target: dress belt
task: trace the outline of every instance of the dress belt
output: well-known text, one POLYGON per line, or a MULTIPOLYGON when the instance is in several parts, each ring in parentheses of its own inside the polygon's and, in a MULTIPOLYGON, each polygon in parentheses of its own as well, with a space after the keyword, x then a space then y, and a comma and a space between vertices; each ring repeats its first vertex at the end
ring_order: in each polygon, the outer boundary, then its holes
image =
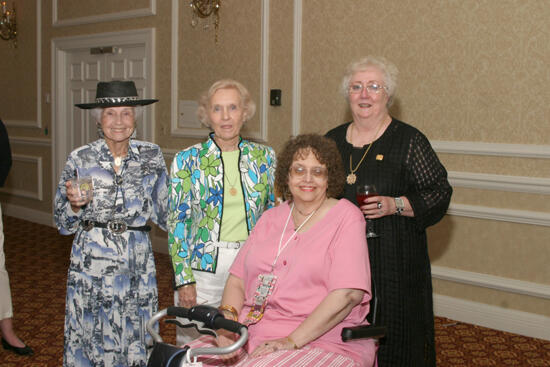
POLYGON ((111 220, 106 223, 103 223, 89 220, 85 220, 80 223, 84 230, 88 231, 95 227, 98 228, 106 228, 111 232, 115 234, 119 234, 123 233, 128 230, 148 232, 151 231, 151 226, 147 225, 141 226, 128 226, 124 221, 118 220, 111 220))

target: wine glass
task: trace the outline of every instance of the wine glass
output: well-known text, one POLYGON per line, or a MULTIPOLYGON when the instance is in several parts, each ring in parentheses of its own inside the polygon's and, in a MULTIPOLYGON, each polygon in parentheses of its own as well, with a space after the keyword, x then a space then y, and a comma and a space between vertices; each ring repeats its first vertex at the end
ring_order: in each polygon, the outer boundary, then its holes
MULTIPOLYGON (((356 200, 359 206, 365 205, 365 200, 370 197, 374 196, 378 196, 376 188, 373 184, 360 184, 356 186, 356 200)), ((374 232, 373 226, 372 219, 366 219, 367 225, 367 231, 366 238, 376 238, 380 236, 374 232)))

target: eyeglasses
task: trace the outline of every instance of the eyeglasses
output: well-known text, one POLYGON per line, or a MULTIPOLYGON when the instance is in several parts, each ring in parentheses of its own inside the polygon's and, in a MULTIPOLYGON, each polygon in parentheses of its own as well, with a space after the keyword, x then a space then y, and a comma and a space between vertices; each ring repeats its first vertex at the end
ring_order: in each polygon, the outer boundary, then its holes
POLYGON ((372 83, 365 85, 364 85, 360 82, 355 82, 349 85, 349 92, 352 94, 357 94, 361 93, 365 88, 368 94, 378 94, 382 91, 386 91, 387 89, 386 87, 381 85, 377 83, 372 83))
POLYGON ((327 175, 327 169, 324 167, 313 167, 313 168, 309 170, 302 166, 292 166, 290 169, 290 174, 294 177, 298 178, 302 178, 305 177, 308 171, 312 177, 319 179, 325 178, 327 175))

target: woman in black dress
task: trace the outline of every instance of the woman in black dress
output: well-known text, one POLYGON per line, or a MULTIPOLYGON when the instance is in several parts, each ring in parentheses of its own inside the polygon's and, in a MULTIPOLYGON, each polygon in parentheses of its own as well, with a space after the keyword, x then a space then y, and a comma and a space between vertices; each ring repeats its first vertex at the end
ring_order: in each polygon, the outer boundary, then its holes
POLYGON ((367 219, 372 219, 372 227, 379 237, 368 239, 372 275, 375 280, 380 301, 379 323, 388 327, 388 334, 381 340, 378 355, 379 366, 435 366, 434 322, 430 263, 427 248, 426 228, 440 221, 446 212, 451 198, 452 189, 447 179, 447 173, 425 135, 415 128, 390 116, 388 110, 393 98, 396 86, 397 67, 384 59, 369 56, 350 65, 342 83, 342 89, 350 105, 353 121, 340 125, 327 133, 338 145, 347 174, 344 197, 356 203, 356 185, 375 184, 378 195, 367 198, 360 206, 367 219))

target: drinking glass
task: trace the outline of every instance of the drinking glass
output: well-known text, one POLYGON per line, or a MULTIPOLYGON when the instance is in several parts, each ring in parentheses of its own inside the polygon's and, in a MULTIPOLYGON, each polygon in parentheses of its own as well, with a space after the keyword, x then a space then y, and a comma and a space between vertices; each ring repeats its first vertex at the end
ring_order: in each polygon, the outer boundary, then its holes
POLYGON ((77 188, 79 193, 80 198, 88 203, 92 199, 93 195, 93 182, 92 177, 88 176, 83 176, 85 177, 80 177, 71 179, 71 186, 77 188))
MULTIPOLYGON (((365 200, 370 197, 374 196, 378 196, 376 188, 373 184, 359 184, 356 188, 356 200, 359 206, 365 205, 365 200)), ((367 231, 366 238, 376 238, 380 236, 374 231, 373 226, 372 219, 366 219, 367 225, 367 231)))

